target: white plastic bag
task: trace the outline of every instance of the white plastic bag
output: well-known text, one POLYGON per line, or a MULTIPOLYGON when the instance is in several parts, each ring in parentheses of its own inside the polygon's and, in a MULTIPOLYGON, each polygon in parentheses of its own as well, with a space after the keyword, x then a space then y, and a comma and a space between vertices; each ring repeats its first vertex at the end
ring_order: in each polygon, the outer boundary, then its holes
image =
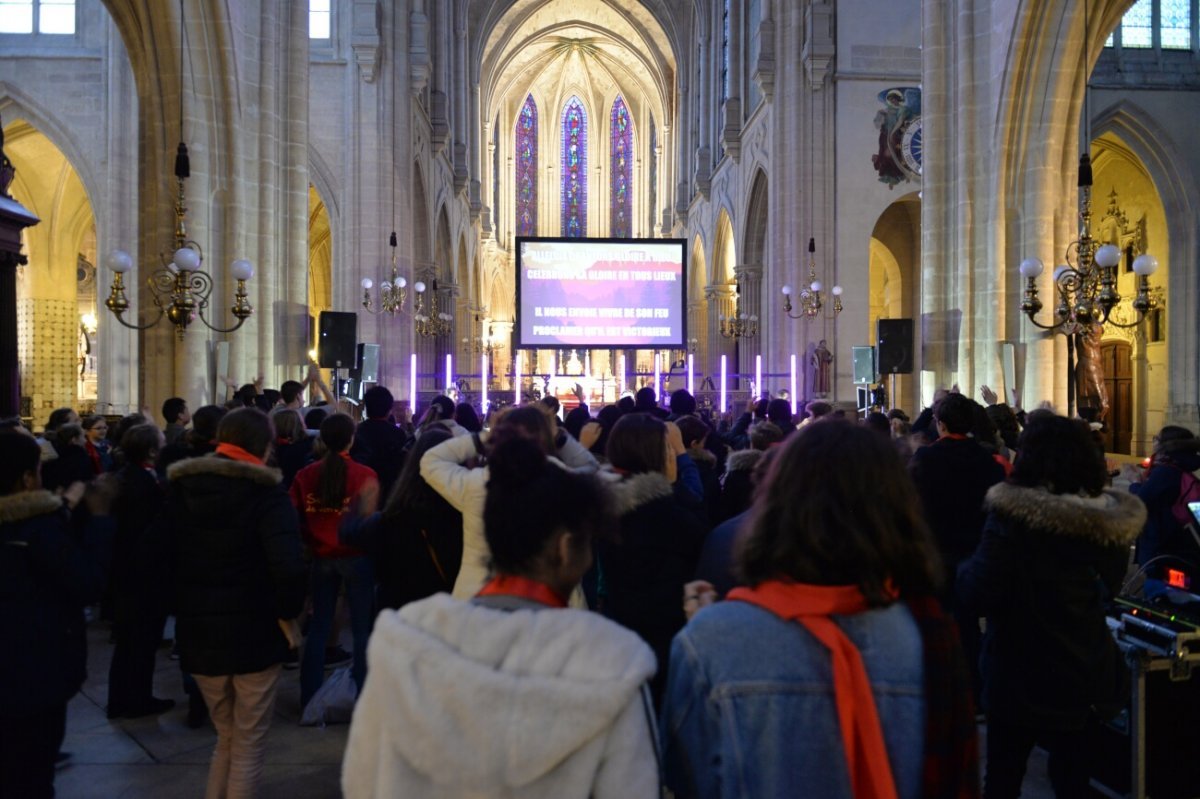
POLYGON ((351 675, 351 667, 345 666, 333 671, 303 709, 300 724, 304 726, 322 726, 329 724, 350 723, 357 695, 357 688, 351 675))

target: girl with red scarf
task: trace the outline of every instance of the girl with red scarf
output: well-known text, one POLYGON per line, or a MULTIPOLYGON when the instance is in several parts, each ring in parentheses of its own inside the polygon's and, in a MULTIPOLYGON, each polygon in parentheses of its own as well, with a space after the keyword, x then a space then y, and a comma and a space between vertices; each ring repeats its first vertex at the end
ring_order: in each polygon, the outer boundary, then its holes
MULTIPOLYGON (((961 797, 978 796, 978 762, 969 684, 956 634, 933 598, 940 567, 930 534, 916 508, 915 491, 889 439, 848 423, 834 421, 806 426, 784 444, 761 487, 736 555, 743 586, 728 593, 727 600, 699 611, 673 641, 661 728, 667 784, 680 797, 787 796, 810 795, 828 798, 961 797)), ((692 610, 696 597, 688 596, 684 610, 692 610)))

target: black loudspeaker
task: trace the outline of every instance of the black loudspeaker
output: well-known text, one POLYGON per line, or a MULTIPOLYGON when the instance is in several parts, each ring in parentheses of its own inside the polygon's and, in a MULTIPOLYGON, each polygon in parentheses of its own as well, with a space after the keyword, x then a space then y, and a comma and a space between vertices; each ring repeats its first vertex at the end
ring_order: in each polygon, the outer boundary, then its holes
POLYGON ((874 347, 866 346, 852 346, 854 384, 875 382, 876 376, 874 358, 874 347))
POLYGON ((913 370, 913 322, 911 318, 904 319, 877 319, 877 349, 878 369, 879 375, 896 374, 910 374, 913 370))
POLYGON ((378 372, 380 345, 360 342, 357 346, 355 366, 350 373, 350 379, 361 382, 378 382, 378 372))
POLYGON ((322 311, 319 316, 318 365, 322 368, 350 368, 355 366, 356 358, 355 344, 356 340, 357 314, 352 312, 342 312, 322 311))

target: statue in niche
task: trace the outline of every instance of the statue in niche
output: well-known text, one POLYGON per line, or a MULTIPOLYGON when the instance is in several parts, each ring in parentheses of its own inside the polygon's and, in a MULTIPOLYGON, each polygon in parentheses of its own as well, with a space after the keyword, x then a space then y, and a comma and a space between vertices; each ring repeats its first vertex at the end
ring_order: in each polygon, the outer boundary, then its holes
POLYGON ((1089 421, 1103 422, 1110 406, 1104 379, 1103 365, 1101 357, 1101 339, 1104 327, 1098 323, 1094 323, 1074 334, 1077 357, 1075 372, 1077 414, 1089 421))
POLYGON ((827 397, 831 390, 831 367, 833 356, 827 345, 826 340, 822 339, 809 355, 811 396, 816 397, 827 397))
POLYGON ((1100 244, 1114 244, 1122 251, 1125 261, 1125 273, 1131 272, 1133 258, 1148 251, 1147 232, 1147 215, 1143 212, 1138 220, 1131 223, 1127 214, 1120 204, 1118 193, 1114 186, 1108 196, 1108 205, 1104 214, 1096 226, 1096 241, 1100 244))

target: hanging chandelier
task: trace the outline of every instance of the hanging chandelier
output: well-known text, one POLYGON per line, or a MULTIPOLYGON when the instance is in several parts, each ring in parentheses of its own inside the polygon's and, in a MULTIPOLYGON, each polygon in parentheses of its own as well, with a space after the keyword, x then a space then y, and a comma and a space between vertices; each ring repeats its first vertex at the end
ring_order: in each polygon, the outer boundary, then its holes
POLYGON ((392 250, 391 259, 391 279, 383 281, 379 287, 379 309, 374 309, 371 291, 374 284, 372 278, 363 278, 361 285, 363 289, 362 308, 373 314, 387 313, 391 315, 401 312, 406 296, 407 279, 398 275, 397 266, 397 235, 394 230, 390 235, 389 244, 392 250))
MULTIPOLYGON (((810 238, 808 246, 809 258, 809 281, 807 286, 801 290, 798 296, 800 313, 794 314, 791 299, 793 288, 786 284, 780 288, 784 298, 783 312, 790 318, 795 319, 803 318, 810 321, 820 316, 824 305, 822 294, 823 285, 817 278, 815 270, 815 238, 810 238)), ((833 298, 832 310, 835 316, 843 310, 841 297, 843 290, 840 285, 834 285, 830 291, 833 298)))
POLYGON ((187 327, 197 318, 210 329, 224 334, 239 329, 254 311, 247 298, 246 283, 255 274, 251 261, 243 259, 232 260, 229 271, 236 281, 234 301, 230 311, 238 321, 233 327, 224 328, 214 325, 205 317, 214 287, 213 277, 201 270, 203 263, 203 250, 197 242, 188 238, 186 224, 185 182, 190 176, 190 161, 186 144, 183 140, 183 103, 184 89, 183 60, 186 53, 186 23, 182 0, 180 6, 180 139, 174 164, 177 192, 173 210, 175 219, 173 246, 160 254, 160 266, 149 275, 147 282, 153 303, 158 309, 158 315, 146 324, 131 323, 123 317, 130 305, 125 293, 124 275, 133 269, 134 261, 127 251, 115 250, 105 261, 115 275, 105 304, 121 324, 131 329, 144 330, 154 326, 165 316, 175 326, 179 339, 183 340, 187 327))
MULTIPOLYGON (((478 313, 475 316, 475 323, 479 327, 481 335, 472 338, 467 336, 462 339, 462 343, 465 349, 470 351, 477 355, 487 354, 490 361, 499 345, 495 342, 492 326, 489 322, 486 332, 483 328, 483 321, 478 313)), ((485 308, 482 312, 487 313, 485 308)))
POLYGON ((1091 218, 1092 168, 1089 154, 1085 152, 1080 158, 1078 180, 1080 229, 1079 238, 1069 244, 1065 256, 1066 263, 1057 267, 1052 275, 1056 300, 1053 319, 1047 324, 1035 318, 1044 305, 1038 295, 1037 279, 1044 271, 1044 263, 1036 258, 1027 258, 1020 263, 1019 270, 1026 283, 1020 308, 1035 326, 1067 335, 1078 333, 1097 323, 1129 328, 1137 326, 1157 303, 1150 290, 1149 278, 1157 269, 1159 261, 1152 255, 1142 253, 1133 260, 1132 268, 1137 277, 1137 292, 1131 304, 1137 315, 1135 321, 1124 323, 1110 317, 1112 312, 1123 300, 1116 286, 1118 265, 1121 259, 1121 250, 1114 244, 1100 244, 1091 236, 1091 218))
POLYGON ((135 267, 133 258, 123 250, 113 251, 105 262, 114 275, 106 305, 121 324, 131 329, 144 330, 154 326, 165 316, 176 328, 179 339, 183 339, 188 325, 197 318, 207 327, 217 332, 226 333, 236 331, 254 313, 246 292, 246 283, 255 273, 250 260, 238 259, 231 263, 230 272, 237 282, 231 313, 239 321, 227 329, 213 324, 205 317, 214 287, 211 275, 202 271, 203 253, 200 245, 186 236, 185 180, 190 176, 186 144, 180 142, 176 156, 175 173, 178 187, 174 210, 176 220, 172 250, 164 251, 160 256, 161 265, 146 279, 153 303, 158 309, 158 316, 144 324, 131 323, 123 316, 130 306, 125 292, 124 275, 135 267))
POLYGON ((1134 321, 1125 323, 1109 317, 1122 299, 1117 287, 1117 267, 1121 259, 1121 250, 1113 243, 1100 244, 1091 235, 1091 200, 1093 181, 1092 166, 1089 152, 1091 145, 1090 83, 1088 76, 1091 66, 1088 33, 1088 7, 1085 3, 1083 16, 1084 46, 1081 50, 1084 104, 1081 151, 1078 174, 1079 238, 1068 245, 1064 264, 1055 268, 1053 279, 1056 301, 1053 318, 1048 324, 1034 318, 1044 305, 1038 295, 1037 280, 1044 271, 1044 263, 1035 257, 1027 258, 1020 263, 1019 270, 1026 283, 1020 307, 1031 323, 1040 328, 1070 336, 1087 332, 1094 326, 1108 324, 1122 328, 1136 327, 1156 304, 1150 293, 1149 276, 1157 270, 1158 262, 1154 256, 1143 253, 1134 258, 1132 269, 1137 276, 1137 293, 1131 304, 1137 316, 1134 321))
POLYGON ((451 329, 452 315, 439 309, 439 304, 437 280, 433 279, 431 287, 431 295, 427 314, 425 307, 426 284, 421 281, 414 282, 414 289, 417 293, 416 304, 414 310, 415 330, 417 334, 426 337, 434 337, 447 335, 451 329))
POLYGON ((719 319, 719 329, 720 335, 726 338, 752 338, 758 334, 758 316, 754 314, 748 315, 740 310, 740 284, 735 284, 735 302, 733 315, 729 316, 721 315, 719 319))

